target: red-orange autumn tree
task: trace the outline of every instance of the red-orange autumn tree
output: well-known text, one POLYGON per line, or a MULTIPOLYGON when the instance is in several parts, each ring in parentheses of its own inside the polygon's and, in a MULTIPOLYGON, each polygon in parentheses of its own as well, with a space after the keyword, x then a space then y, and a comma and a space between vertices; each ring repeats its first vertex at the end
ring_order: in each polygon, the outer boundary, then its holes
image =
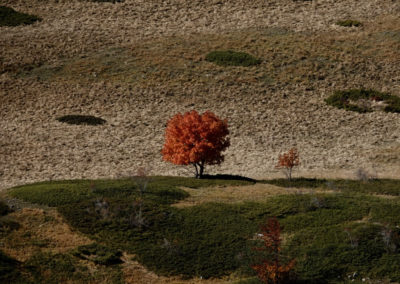
POLYGON ((278 156, 278 163, 275 168, 283 168, 285 169, 285 173, 288 179, 291 180, 293 167, 298 166, 300 163, 298 150, 295 148, 291 148, 288 152, 278 156))
POLYGON ((256 271, 259 278, 263 283, 271 283, 275 284, 290 283, 291 274, 295 264, 295 260, 293 259, 284 264, 282 260, 281 251, 281 232, 282 228, 276 218, 269 218, 266 224, 261 225, 261 231, 260 238, 263 243, 263 246, 254 248, 254 250, 264 252, 267 254, 267 258, 262 259, 259 263, 252 266, 252 268, 256 271))
POLYGON ((163 159, 178 165, 193 165, 195 168, 195 174, 196 178, 202 178, 204 170, 206 164, 211 165, 220 164, 224 159, 222 153, 230 144, 228 126, 226 120, 222 120, 209 110, 201 114, 194 110, 183 114, 179 113, 172 117, 168 122, 165 134, 165 143, 162 151, 163 159))

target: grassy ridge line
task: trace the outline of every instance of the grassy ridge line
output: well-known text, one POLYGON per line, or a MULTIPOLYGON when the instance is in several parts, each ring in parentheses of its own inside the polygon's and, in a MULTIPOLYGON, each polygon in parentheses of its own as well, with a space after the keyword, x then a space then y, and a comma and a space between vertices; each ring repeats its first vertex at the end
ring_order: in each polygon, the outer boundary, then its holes
MULTIPOLYGON (((135 198, 139 194, 137 193, 138 185, 134 179, 127 178, 118 180, 72 180, 58 181, 42 182, 11 188, 9 192, 11 196, 25 200, 34 203, 51 206, 58 206, 73 202, 77 202, 100 196, 107 197, 130 197, 135 198)), ((248 185, 253 183, 250 179, 246 180, 201 179, 178 177, 149 176, 148 193, 149 197, 166 193, 170 195, 176 194, 177 200, 187 197, 186 192, 179 189, 179 187, 197 188, 215 186, 229 186, 248 185)))

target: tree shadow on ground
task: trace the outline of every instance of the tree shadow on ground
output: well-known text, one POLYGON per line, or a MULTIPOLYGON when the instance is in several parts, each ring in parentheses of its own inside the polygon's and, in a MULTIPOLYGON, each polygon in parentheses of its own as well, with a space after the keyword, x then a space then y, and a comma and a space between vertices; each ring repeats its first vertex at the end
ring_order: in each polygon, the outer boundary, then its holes
POLYGON ((202 179, 211 179, 228 180, 238 180, 251 182, 256 183, 257 181, 257 180, 242 176, 238 175, 220 174, 213 175, 209 175, 205 174, 207 175, 203 175, 202 179))

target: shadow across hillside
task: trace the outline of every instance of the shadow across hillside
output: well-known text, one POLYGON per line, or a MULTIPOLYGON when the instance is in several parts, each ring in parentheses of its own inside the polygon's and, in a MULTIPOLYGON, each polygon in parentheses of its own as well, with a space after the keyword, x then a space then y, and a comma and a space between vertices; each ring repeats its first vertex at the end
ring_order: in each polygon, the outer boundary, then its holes
POLYGON ((256 183, 257 181, 257 180, 242 176, 238 175, 221 174, 217 174, 215 175, 203 175, 202 179, 210 179, 227 180, 235 180, 246 181, 256 183))

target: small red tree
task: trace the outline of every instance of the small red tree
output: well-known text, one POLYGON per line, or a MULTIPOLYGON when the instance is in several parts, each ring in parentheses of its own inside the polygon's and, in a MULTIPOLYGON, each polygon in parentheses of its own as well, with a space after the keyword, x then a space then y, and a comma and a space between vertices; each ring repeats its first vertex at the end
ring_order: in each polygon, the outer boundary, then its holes
POLYGON ((196 178, 202 178, 205 164, 212 165, 219 164, 223 161, 224 157, 222 153, 230 144, 229 137, 226 137, 229 133, 226 120, 219 119, 216 115, 209 111, 200 115, 194 110, 184 114, 178 113, 169 120, 165 134, 165 143, 162 151, 163 159, 178 165, 194 165, 196 178))
POLYGON ((278 163, 275 168, 284 168, 285 172, 286 175, 289 180, 291 180, 293 167, 298 166, 300 163, 298 150, 295 148, 291 148, 287 153, 281 154, 279 155, 278 159, 278 163))
POLYGON ((280 236, 282 228, 276 218, 269 218, 266 224, 261 225, 261 231, 260 238, 263 242, 263 246, 254 248, 257 251, 262 251, 266 253, 268 258, 261 261, 261 263, 253 265, 252 268, 257 272, 259 279, 265 283, 271 283, 275 284, 282 283, 288 283, 290 280, 290 274, 295 264, 295 259, 291 260, 286 264, 282 264, 282 256, 280 255, 281 247, 281 238, 280 236))

